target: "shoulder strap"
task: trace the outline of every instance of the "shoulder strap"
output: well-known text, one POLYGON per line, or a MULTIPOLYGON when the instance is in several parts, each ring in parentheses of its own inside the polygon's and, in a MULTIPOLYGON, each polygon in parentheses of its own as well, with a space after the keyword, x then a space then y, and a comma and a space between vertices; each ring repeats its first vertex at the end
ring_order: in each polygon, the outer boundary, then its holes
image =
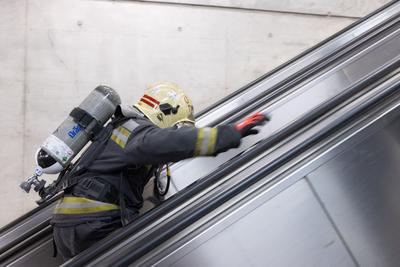
POLYGON ((120 105, 116 108, 115 117, 119 117, 134 118, 144 118, 145 116, 144 114, 139 111, 139 110, 132 106, 120 105))
POLYGON ((118 126, 129 120, 131 118, 123 117, 114 117, 112 121, 103 129, 94 141, 78 160, 74 166, 69 174, 70 178, 66 179, 69 183, 62 188, 65 189, 74 185, 78 182, 79 176, 86 172, 89 167, 100 153, 104 150, 109 139, 114 129, 118 126))

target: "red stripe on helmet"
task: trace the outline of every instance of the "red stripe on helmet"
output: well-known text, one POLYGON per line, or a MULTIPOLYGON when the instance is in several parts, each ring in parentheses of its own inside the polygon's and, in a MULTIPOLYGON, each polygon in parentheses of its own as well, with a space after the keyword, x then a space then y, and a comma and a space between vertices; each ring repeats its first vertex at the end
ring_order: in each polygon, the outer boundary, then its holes
POLYGON ((155 106, 155 105, 149 101, 143 98, 142 97, 140 101, 152 107, 153 109, 155 106))
POLYGON ((143 98, 144 98, 151 101, 156 104, 157 104, 157 105, 161 103, 155 99, 154 98, 150 96, 145 94, 144 96, 143 94, 143 98))

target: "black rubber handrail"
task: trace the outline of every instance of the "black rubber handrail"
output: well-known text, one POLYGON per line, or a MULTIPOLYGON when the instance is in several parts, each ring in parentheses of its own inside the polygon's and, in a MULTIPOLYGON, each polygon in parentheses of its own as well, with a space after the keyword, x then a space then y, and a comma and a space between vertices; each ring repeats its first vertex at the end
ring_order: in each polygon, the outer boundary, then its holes
POLYGON ((251 150, 236 157, 235 160, 227 162, 214 172, 197 181, 186 188, 178 192, 172 197, 166 201, 161 206, 157 207, 143 215, 126 227, 118 230, 111 236, 107 237, 101 242, 78 255, 66 264, 66 266, 82 266, 91 259, 130 236, 164 214, 171 211, 175 208, 188 200, 201 191, 214 184, 237 168, 249 161, 264 151, 268 147, 275 145, 324 114, 335 106, 339 101, 343 103, 343 99, 347 99, 367 86, 381 78, 400 66, 400 62, 396 61, 370 75, 369 77, 343 92, 305 116, 283 129, 273 136, 268 138, 261 142, 251 150))
POLYGON ((46 239, 50 236, 51 236, 53 232, 52 227, 49 223, 45 226, 41 230, 34 233, 26 239, 22 240, 11 249, 0 255, 0 262, 2 265, 7 265, 6 261, 9 261, 19 253, 25 249, 26 249, 34 244, 35 244, 40 240, 46 239))
MULTIPOLYGON (((114 263, 113 261, 111 266, 125 266, 137 260, 193 223, 214 210, 227 201, 231 199, 248 188, 292 159, 335 131, 356 115, 361 114, 365 111, 381 101, 395 94, 400 95, 400 80, 397 83, 386 89, 379 95, 371 100, 365 102, 352 111, 347 113, 332 125, 324 128, 318 133, 276 159, 256 172, 242 179, 234 186, 224 191, 212 196, 183 212, 178 216, 152 232, 146 234, 138 239, 133 241, 125 246, 123 251, 119 251, 114 263)), ((304 117, 293 125, 290 130, 285 129, 285 131, 280 133, 279 136, 267 139, 260 144, 256 149, 259 153, 264 151, 273 145, 278 143, 288 136, 300 130, 305 126, 317 119, 360 92, 366 85, 364 81, 356 87, 349 89, 322 106, 314 110, 311 116, 304 117)), ((396 68, 400 66, 400 61, 396 63, 396 68)), ((384 73, 377 73, 378 77, 384 73)))
POLYGON ((34 242, 37 240, 34 238, 30 238, 33 236, 37 233, 41 231, 50 225, 50 217, 49 219, 44 221, 40 224, 33 227, 23 234, 23 235, 19 236, 11 242, 5 246, 1 248, 0 253, 0 263, 4 260, 10 255, 15 253, 15 251, 19 249, 19 245, 22 243, 30 242, 34 242))
MULTIPOLYGON (((36 242, 37 238, 35 239, 36 233, 40 232, 47 227, 49 227, 51 218, 50 215, 47 219, 38 224, 33 226, 21 235, 17 237, 7 244, 1 247, 0 248, 0 264, 4 260, 10 255, 15 254, 20 247, 20 243, 32 243, 36 242)), ((29 218, 29 216, 33 216, 36 213, 43 212, 43 208, 44 209, 55 202, 60 198, 62 194, 60 194, 47 201, 27 214, 23 216, 24 218, 23 220, 19 221, 16 225, 22 223, 24 220, 29 218)), ((15 225, 11 225, 3 234, 9 234, 6 232, 13 227, 15 227, 15 225)))
POLYGON ((2 235, 10 229, 14 227, 16 225, 24 221, 44 208, 54 203, 57 199, 49 199, 51 200, 47 201, 39 206, 26 213, 13 221, 9 223, 1 228, 0 229, 0 236, 2 235))

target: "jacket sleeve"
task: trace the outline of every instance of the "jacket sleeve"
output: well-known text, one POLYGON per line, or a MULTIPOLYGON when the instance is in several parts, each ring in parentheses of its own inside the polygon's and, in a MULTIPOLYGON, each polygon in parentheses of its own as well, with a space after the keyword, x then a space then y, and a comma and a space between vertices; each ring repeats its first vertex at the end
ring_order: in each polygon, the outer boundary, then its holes
POLYGON ((223 125, 213 128, 196 128, 184 127, 177 129, 169 128, 163 129, 151 124, 142 126, 133 132, 128 141, 124 150, 127 164, 156 164, 172 162, 176 162, 185 159, 198 156, 214 156, 231 148, 235 148, 240 145, 241 135, 235 130, 233 125, 223 125))

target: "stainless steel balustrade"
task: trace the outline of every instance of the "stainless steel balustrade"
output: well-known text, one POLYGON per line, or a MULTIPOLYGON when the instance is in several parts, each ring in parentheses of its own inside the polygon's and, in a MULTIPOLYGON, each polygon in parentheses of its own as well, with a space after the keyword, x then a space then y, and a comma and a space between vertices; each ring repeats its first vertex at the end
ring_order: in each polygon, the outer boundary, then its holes
POLYGON ((240 196, 223 206, 216 212, 198 222, 155 251, 134 263, 143 266, 239 266, 249 265, 258 266, 397 266, 400 259, 398 254, 399 240, 398 226, 400 219, 398 205, 398 199, 400 147, 400 118, 399 97, 377 115, 365 117, 366 122, 359 128, 353 129, 345 136, 340 136, 341 140, 331 141, 309 161, 289 171, 278 173, 282 176, 277 183, 269 186, 257 185, 252 188, 251 196, 240 196))
MULTIPOLYGON (((389 95, 372 108, 367 109, 332 134, 302 153, 279 169, 267 175, 211 212, 200 218, 142 257, 132 262, 132 266, 241 266, 251 264, 255 266, 372 266, 397 266, 400 258, 397 252, 400 241, 397 227, 400 220, 400 215, 397 203, 400 170, 398 164, 400 157, 400 74, 392 78, 361 96, 356 97, 345 106, 338 109, 273 152, 262 155, 246 168, 234 174, 222 184, 223 190, 216 188, 187 208, 193 208, 228 189, 233 188, 243 180, 272 163, 271 159, 304 142, 317 132, 344 116, 353 116, 352 111, 366 107, 385 94, 389 95)), ((127 266, 129 261, 125 260, 134 243, 143 238, 143 234, 130 238, 88 264, 88 266, 127 266)))
POLYGON ((254 144, 268 136, 273 136, 278 130, 283 128, 290 124, 301 116, 309 112, 314 108, 342 92, 354 84, 361 81, 375 71, 379 70, 383 65, 400 59, 400 29, 398 28, 388 35, 324 73, 313 79, 297 86, 289 95, 273 103, 268 102, 259 110, 270 114, 271 120, 268 124, 261 129, 260 134, 245 139, 239 149, 231 150, 216 157, 210 158, 196 158, 188 160, 172 168, 173 174, 170 190, 167 196, 171 196, 212 171, 217 169, 221 165, 238 154, 248 149, 254 144), (190 176, 186 175, 190 172, 190 176))

